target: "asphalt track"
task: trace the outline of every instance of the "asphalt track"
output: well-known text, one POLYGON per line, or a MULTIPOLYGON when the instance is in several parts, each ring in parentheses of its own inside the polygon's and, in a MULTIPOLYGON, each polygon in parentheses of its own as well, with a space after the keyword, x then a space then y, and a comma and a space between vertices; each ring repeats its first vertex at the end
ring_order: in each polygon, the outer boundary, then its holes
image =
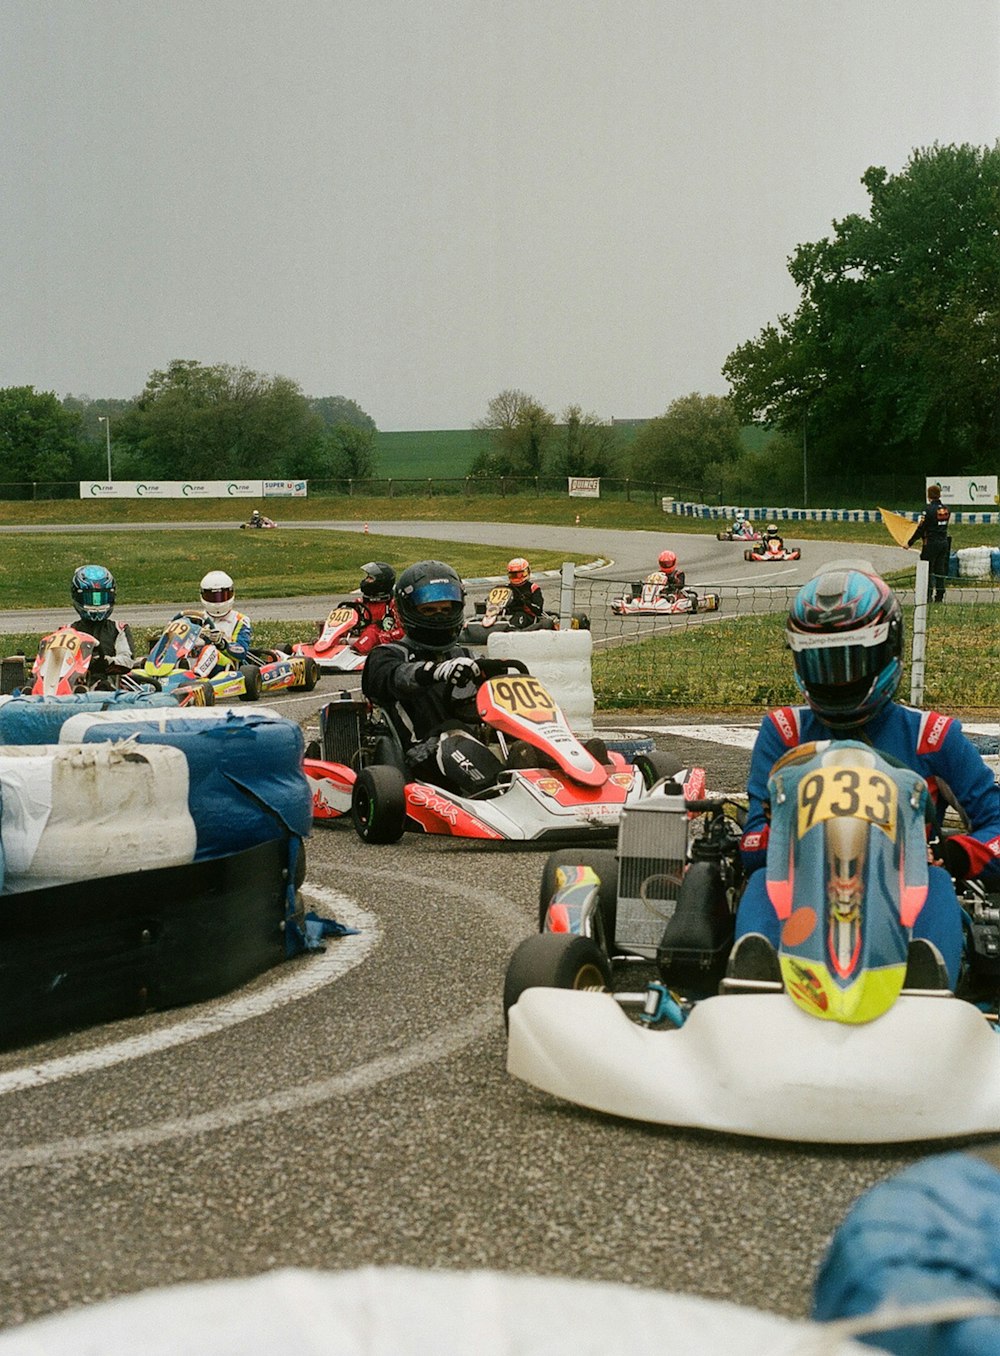
MULTIPOLYGON (((122 1022, 0 1056, 0 1095, 5 1133, 0 1151, 0 1326, 153 1285, 258 1273, 284 1266, 343 1269, 374 1263, 503 1270, 618 1281, 724 1299, 796 1316, 806 1314, 811 1276, 829 1235, 859 1191, 928 1148, 818 1148, 645 1127, 572 1109, 513 1081, 505 1073, 500 996, 506 962, 517 941, 534 929, 543 853, 413 837, 392 848, 367 847, 343 824, 317 828, 308 846, 307 897, 316 908, 361 928, 318 955, 291 962, 226 1000, 122 1022)), ((752 730, 615 719, 616 729, 653 725, 657 743, 707 767, 710 787, 733 789, 744 781, 752 730)), ((289 694, 273 702, 310 730, 320 703, 353 679, 325 679, 313 694, 289 694)))

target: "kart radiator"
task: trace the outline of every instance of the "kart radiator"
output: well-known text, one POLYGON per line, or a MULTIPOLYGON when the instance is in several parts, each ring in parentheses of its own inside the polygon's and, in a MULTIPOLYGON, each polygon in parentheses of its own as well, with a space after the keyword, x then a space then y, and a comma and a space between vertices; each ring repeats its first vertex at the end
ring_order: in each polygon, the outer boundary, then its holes
POLYGON ((667 923, 673 914, 686 862, 688 823, 683 797, 679 795, 643 801, 622 814, 618 843, 619 870, 616 933, 616 945, 625 951, 655 958, 667 923))
POLYGON ((340 763, 357 769, 367 714, 367 703, 363 700, 344 693, 340 699, 328 702, 319 711, 321 754, 325 761, 340 763))

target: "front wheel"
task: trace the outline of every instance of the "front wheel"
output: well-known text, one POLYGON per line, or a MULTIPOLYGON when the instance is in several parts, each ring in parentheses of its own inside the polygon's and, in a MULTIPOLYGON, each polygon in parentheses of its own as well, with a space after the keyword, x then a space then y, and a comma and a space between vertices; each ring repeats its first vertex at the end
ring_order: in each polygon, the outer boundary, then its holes
POLYGON ((612 983, 610 961, 593 940, 583 936, 564 934, 536 934, 524 940, 516 949, 507 968, 503 996, 504 1021, 506 1025, 510 1009, 528 988, 539 987, 574 990, 609 991, 612 983))
POLYGON ((318 683, 321 675, 320 667, 317 660, 311 656, 305 656, 305 677, 303 686, 305 691, 310 692, 314 690, 318 683))
POLYGON ((255 701, 260 698, 262 684, 260 668, 256 664, 249 663, 241 666, 240 672, 244 680, 244 691, 240 696, 240 701, 255 701))
POLYGON ((674 778, 684 767, 676 757, 660 750, 653 750, 647 753, 636 754, 634 765, 639 772, 647 789, 661 780, 674 778))
POLYGON ((404 833, 406 817, 405 778, 398 768, 387 765, 375 764, 362 769, 357 775, 352 792, 351 814, 355 829, 362 841, 372 844, 388 844, 398 842, 404 833))

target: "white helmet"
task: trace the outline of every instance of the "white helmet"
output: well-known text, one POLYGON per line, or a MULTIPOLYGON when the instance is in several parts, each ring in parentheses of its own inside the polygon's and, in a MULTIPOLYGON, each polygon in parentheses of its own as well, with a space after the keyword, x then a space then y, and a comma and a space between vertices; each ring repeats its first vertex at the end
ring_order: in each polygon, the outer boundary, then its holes
POLYGON ((200 592, 202 603, 205 611, 214 618, 220 618, 226 615, 232 608, 235 593, 233 581, 229 574, 219 570, 214 570, 205 575, 201 581, 200 592))

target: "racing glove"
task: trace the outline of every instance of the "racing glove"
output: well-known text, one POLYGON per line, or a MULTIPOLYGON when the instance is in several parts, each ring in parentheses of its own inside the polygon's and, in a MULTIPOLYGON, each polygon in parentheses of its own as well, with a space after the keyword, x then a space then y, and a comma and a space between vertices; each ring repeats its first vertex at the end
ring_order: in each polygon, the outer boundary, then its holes
POLYGON ((430 661, 420 665, 415 674, 416 681, 422 685, 428 686, 435 682, 446 682, 456 686, 478 682, 480 677, 480 671, 478 663, 470 657, 457 657, 437 663, 430 661))
POLYGON ((972 867, 969 854, 958 835, 941 840, 937 846, 936 857, 950 874, 955 878, 961 880, 967 879, 972 873, 972 867))

